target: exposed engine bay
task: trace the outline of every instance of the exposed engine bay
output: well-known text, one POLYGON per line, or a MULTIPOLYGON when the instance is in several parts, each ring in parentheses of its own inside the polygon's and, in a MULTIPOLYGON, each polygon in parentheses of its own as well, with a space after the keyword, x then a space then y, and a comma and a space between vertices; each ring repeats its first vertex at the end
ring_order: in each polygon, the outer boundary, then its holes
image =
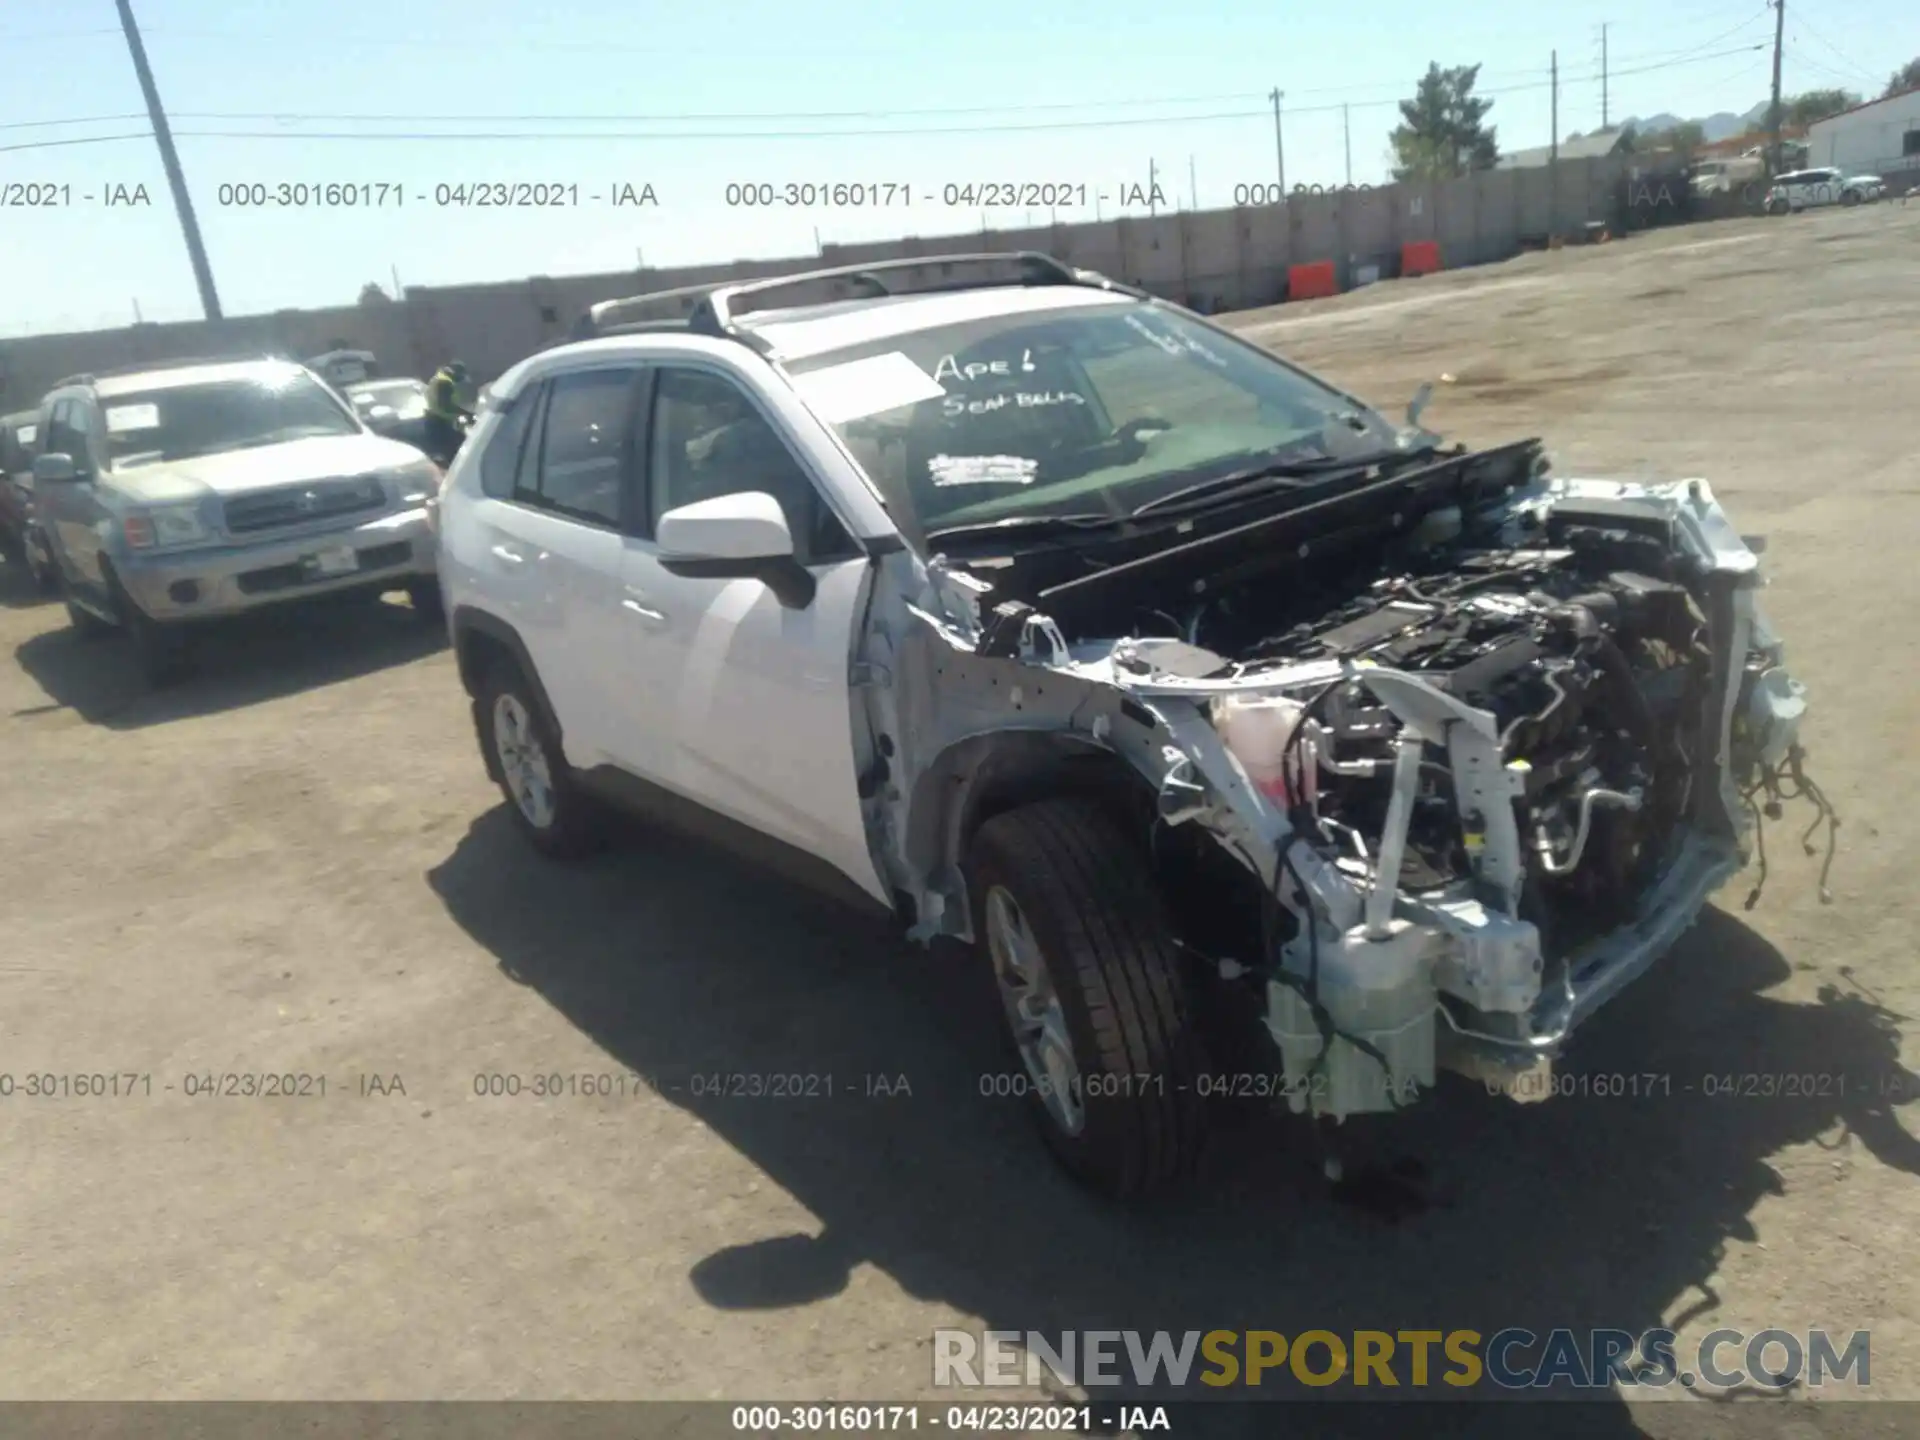
MULTIPOLYGON (((1712 656, 1706 618, 1684 585, 1645 570, 1670 570, 1657 548, 1605 530, 1570 526, 1558 548, 1443 549, 1425 569, 1376 577, 1359 597, 1277 634, 1251 638, 1229 619, 1193 626, 1198 641, 1228 648, 1244 666, 1322 661, 1381 666, 1425 677, 1440 691, 1495 717, 1504 757, 1523 767, 1524 787, 1516 802, 1523 841, 1533 860, 1522 911, 1541 925, 1549 951, 1603 927, 1664 863, 1693 798, 1697 755, 1711 743, 1712 656)), ((1382 834, 1392 798, 1393 741, 1401 725, 1362 680, 1334 685, 1314 703, 1292 785, 1315 796, 1310 808, 1316 828, 1365 861, 1367 837, 1382 834)), ((1469 849, 1482 834, 1475 817, 1457 814, 1443 758, 1423 760, 1400 868, 1401 887, 1420 892, 1472 877, 1469 849)))
MULTIPOLYGON (((1335 1117, 1401 1107, 1447 1067, 1514 1087, 1548 1064, 1574 1026, 1658 959, 1755 848, 1761 812, 1799 795, 1837 824, 1803 769, 1797 727, 1806 702, 1756 604, 1758 561, 1699 480, 1661 487, 1551 478, 1530 442, 1475 456, 1460 450, 1419 471, 1178 543, 1148 541, 1089 567, 1053 551, 935 562, 925 613, 946 647, 924 672, 922 713, 900 712, 888 733, 910 737, 898 762, 920 781, 920 813, 871 809, 925 935, 959 932, 964 906, 928 835, 935 824, 960 829, 968 773, 943 771, 942 747, 987 753, 997 728, 1072 737, 1074 745, 1117 756, 1152 787, 1156 855, 1184 836, 1235 877, 1216 889, 1182 877, 1168 884, 1192 920, 1186 944, 1259 1014, 1286 1070, 1295 1108, 1335 1117)), ((891 670, 912 655, 889 638, 891 670)))

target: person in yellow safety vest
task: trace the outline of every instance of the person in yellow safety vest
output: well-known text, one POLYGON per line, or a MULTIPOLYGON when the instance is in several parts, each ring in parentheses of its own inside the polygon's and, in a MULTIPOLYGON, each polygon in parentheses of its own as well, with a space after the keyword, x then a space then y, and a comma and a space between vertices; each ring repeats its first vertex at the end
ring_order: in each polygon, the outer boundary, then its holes
POLYGON ((426 427, 429 454, 444 465, 449 463, 463 440, 462 423, 472 421, 472 411, 465 403, 469 372, 462 362, 455 360, 443 366, 429 382, 426 427))

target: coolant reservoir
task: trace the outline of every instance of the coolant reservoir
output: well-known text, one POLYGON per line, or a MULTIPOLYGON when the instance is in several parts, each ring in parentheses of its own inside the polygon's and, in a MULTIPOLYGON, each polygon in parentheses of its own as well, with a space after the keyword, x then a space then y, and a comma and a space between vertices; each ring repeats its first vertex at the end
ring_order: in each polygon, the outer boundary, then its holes
MULTIPOLYGON (((1216 702, 1212 719, 1225 745, 1246 772, 1252 785, 1271 802, 1284 810, 1293 804, 1284 763, 1289 740, 1302 721, 1304 703, 1285 696, 1226 696, 1216 702)), ((1317 802, 1317 725, 1309 725, 1296 754, 1305 784, 1304 802, 1317 802)))

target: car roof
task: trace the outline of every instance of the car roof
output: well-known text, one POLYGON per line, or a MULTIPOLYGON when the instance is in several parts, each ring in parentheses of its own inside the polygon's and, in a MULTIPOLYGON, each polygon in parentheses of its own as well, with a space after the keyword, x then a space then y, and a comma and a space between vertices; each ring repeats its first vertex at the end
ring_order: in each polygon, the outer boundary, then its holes
POLYGON ((287 368, 304 369, 285 360, 260 359, 256 360, 173 366, 142 372, 124 373, 98 379, 93 387, 102 400, 107 400, 133 393, 141 393, 192 385, 244 380, 258 377, 264 372, 284 372, 287 368))

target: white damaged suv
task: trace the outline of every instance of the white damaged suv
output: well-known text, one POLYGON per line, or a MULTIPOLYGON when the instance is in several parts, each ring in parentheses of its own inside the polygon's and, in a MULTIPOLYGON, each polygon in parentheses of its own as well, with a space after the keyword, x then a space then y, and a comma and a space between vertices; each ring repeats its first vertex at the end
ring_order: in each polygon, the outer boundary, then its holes
POLYGON ((1398 421, 1182 308, 1038 254, 937 257, 604 303, 570 342, 525 360, 500 379, 442 494, 439 569, 484 760, 529 841, 554 857, 588 850, 608 805, 697 826, 897 915, 913 938, 970 941, 998 978, 1018 1084, 1060 1160, 1105 1191, 1135 1194, 1188 1171, 1216 1097, 1271 1094, 1312 1115, 1339 1118, 1407 1105, 1447 1067, 1500 1083, 1536 1081, 1576 1024, 1662 956, 1748 854, 1760 806, 1800 793, 1802 695, 1756 605, 1759 565, 1700 479, 1659 486, 1554 477, 1533 439, 1473 452, 1398 421), (1255 1068, 1230 1055, 1229 1034, 1255 1037, 1255 1068))

